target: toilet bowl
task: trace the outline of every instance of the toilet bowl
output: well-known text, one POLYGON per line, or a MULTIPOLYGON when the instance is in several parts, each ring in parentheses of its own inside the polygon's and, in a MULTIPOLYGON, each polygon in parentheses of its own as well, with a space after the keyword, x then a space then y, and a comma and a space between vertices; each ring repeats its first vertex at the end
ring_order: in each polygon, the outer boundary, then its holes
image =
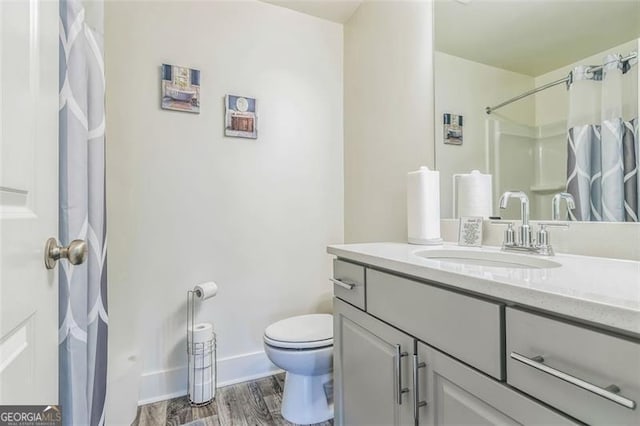
POLYGON ((292 423, 301 424, 321 423, 333 418, 333 387, 332 378, 333 356, 333 316, 328 314, 315 314, 292 317, 279 321, 266 328, 264 335, 264 345, 265 351, 271 362, 286 372, 285 384, 281 411, 284 418, 292 423))

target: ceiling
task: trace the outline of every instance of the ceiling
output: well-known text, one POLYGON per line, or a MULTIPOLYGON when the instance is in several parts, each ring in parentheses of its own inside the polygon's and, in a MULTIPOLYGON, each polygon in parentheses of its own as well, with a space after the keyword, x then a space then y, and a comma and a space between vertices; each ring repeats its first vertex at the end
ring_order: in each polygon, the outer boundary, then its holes
POLYGON ((346 23, 363 1, 364 0, 262 0, 262 1, 294 10, 310 15, 342 24, 346 23))
MULTIPOLYGON (((528 75, 537 76, 572 63, 640 36, 640 0, 435 0, 435 42, 437 50, 474 61, 528 75)), ((357 9, 365 0, 262 0, 269 3, 342 24, 346 23, 357 9)))
POLYGON ((435 5, 435 42, 437 50, 474 61, 532 76, 537 76, 631 40, 640 37, 640 0, 473 0, 466 4, 456 0, 438 0, 435 5))

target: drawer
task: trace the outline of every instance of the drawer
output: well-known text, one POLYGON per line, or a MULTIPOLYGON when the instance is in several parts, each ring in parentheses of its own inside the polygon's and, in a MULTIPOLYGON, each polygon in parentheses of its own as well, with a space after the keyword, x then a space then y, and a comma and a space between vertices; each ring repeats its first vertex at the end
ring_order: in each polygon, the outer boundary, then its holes
POLYGON ((507 383, 587 424, 640 424, 640 409, 636 406, 640 399, 640 343, 632 341, 513 308, 506 309, 507 348, 507 383), (617 388, 615 392, 606 389, 613 385, 617 388))
POLYGON ((367 312, 403 330, 430 345, 500 380, 504 380, 504 367, 503 326, 504 306, 498 303, 491 302, 464 295, 427 284, 374 270, 367 268, 367 312))
POLYGON ((333 260, 333 269, 334 295, 339 298, 363 310, 365 309, 365 267, 338 259, 333 260))

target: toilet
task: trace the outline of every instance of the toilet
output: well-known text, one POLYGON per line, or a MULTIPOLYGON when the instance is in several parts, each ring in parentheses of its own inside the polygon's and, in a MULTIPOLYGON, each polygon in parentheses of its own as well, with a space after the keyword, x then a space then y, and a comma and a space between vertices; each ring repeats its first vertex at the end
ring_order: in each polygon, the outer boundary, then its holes
POLYGON ((287 421, 298 424, 307 424, 320 423, 333 418, 333 317, 329 314, 312 314, 292 317, 273 323, 265 329, 264 338, 265 351, 271 362, 286 372, 285 385, 282 403, 282 415, 287 421))

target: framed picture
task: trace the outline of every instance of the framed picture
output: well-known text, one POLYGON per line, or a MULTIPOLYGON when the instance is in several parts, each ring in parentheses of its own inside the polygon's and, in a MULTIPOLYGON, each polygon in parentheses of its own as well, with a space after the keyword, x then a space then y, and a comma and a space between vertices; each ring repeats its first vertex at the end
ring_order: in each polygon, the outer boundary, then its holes
POLYGON ((445 113, 443 116, 444 132, 444 143, 447 144, 458 145, 462 145, 463 141, 463 116, 449 113, 445 113))
POLYGON ((226 111, 225 116, 225 136, 245 138, 257 139, 257 126, 256 99, 252 98, 234 95, 225 95, 225 102, 226 111))
POLYGON ((459 227, 458 244, 461 246, 466 246, 479 247, 482 245, 483 223, 483 217, 460 217, 459 222, 459 227))
POLYGON ((165 109, 195 113, 199 114, 200 110, 200 71, 195 69, 173 65, 163 64, 162 69, 161 94, 161 108, 165 109))

